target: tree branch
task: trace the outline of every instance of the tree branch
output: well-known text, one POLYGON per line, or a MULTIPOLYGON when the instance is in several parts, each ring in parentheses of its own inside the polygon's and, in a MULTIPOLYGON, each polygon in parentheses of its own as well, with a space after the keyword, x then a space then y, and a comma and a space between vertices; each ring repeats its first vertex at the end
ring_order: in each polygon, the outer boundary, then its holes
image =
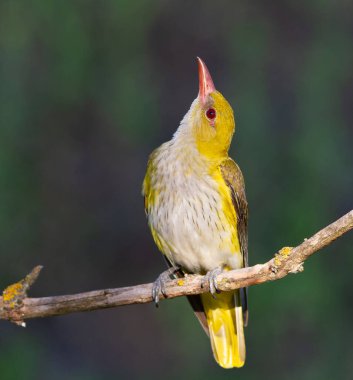
MULTIPOLYGON (((41 267, 36 267, 26 278, 6 288, 0 298, 0 319, 9 320, 20 325, 25 326, 24 320, 30 318, 47 317, 114 307, 124 305, 146 303, 151 302, 152 283, 121 288, 100 290, 71 295, 37 298, 27 298, 27 291, 39 274, 41 267)), ((295 248, 284 247, 272 259, 265 263, 242 269, 225 272, 217 277, 218 288, 223 291, 228 291, 269 281, 277 280, 291 273, 296 273, 303 270, 303 262, 311 255, 329 244, 353 228, 353 210, 324 228, 295 248)), ((209 291, 208 287, 201 288, 202 275, 189 275, 184 278, 172 280, 166 285, 166 297, 161 296, 161 299, 198 294, 209 291)))

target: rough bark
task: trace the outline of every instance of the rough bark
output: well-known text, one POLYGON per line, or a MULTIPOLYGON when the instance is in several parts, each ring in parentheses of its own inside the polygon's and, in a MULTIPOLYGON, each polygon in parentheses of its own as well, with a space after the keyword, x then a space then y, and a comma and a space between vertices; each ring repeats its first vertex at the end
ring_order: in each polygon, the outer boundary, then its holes
MULTIPOLYGON (((78 294, 37 298, 27 298, 27 291, 39 274, 42 267, 38 266, 24 279, 6 288, 0 298, 0 319, 9 320, 20 325, 25 326, 24 320, 30 318, 47 317, 100 309, 132 304, 138 304, 151 302, 152 283, 121 288, 98 290, 78 294)), ((294 248, 284 247, 272 259, 265 263, 242 269, 224 272, 217 277, 218 290, 226 291, 280 279, 289 274, 302 271, 304 261, 310 256, 335 240, 353 228, 353 210, 340 218, 294 248)), ((190 275, 184 278, 172 280, 166 285, 166 298, 162 294, 160 299, 171 298, 188 295, 198 294, 209 291, 208 287, 201 287, 202 275, 190 275)))

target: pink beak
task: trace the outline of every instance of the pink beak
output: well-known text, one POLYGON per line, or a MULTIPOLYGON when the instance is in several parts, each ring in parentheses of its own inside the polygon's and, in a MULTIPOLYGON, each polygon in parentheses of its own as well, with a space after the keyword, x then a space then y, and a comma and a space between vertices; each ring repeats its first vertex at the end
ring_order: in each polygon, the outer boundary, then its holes
POLYGON ((202 103, 205 103, 206 99, 207 99, 208 95, 216 90, 211 76, 204 62, 198 57, 197 58, 198 63, 199 83, 199 95, 198 95, 202 103))

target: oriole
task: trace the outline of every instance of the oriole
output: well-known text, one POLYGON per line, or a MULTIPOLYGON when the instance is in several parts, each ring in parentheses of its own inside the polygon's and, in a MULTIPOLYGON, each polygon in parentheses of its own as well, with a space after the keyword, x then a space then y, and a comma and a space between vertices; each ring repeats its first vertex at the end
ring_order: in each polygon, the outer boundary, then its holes
POLYGON ((183 274, 203 274, 210 285, 210 293, 188 297, 197 317, 209 335, 215 359, 224 368, 240 367, 244 365, 246 352, 245 348, 244 327, 247 323, 247 289, 217 294, 216 276, 223 270, 243 268, 248 265, 247 221, 248 210, 243 175, 237 164, 227 155, 235 128, 235 123, 232 108, 222 94, 216 90, 210 74, 204 62, 198 57, 199 85, 199 94, 182 120, 179 127, 171 140, 163 144, 150 155, 143 187, 146 214, 153 237, 159 249, 164 255, 171 269, 162 273, 154 283, 153 298, 157 304, 165 282, 172 272, 183 274))

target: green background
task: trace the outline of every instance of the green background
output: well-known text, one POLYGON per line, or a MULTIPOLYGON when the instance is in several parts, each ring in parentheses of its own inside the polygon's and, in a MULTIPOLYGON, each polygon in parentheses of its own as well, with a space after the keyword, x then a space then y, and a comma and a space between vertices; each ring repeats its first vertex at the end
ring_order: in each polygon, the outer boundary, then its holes
MULTIPOLYGON (((151 238, 144 215, 141 187, 148 155, 156 147, 170 138, 198 92, 196 56, 202 57, 208 65, 216 85, 234 107, 237 129, 230 153, 239 163, 245 175, 250 212, 250 264, 266 262, 280 247, 296 245, 352 208, 353 170, 353 3, 348 1, 156 1, 0 0, 0 288, 23 277, 34 265, 43 264, 45 269, 31 292, 32 296, 54 295, 150 282, 166 267, 151 238)), ((0 330, 0 376, 2 380, 33 379, 212 379, 353 379, 353 261, 351 232, 308 261, 302 274, 250 288, 250 321, 247 330, 247 362, 242 370, 222 370, 213 360, 209 343, 184 298, 163 302, 158 310, 151 304, 31 321, 22 329, 3 321, 0 330)))

